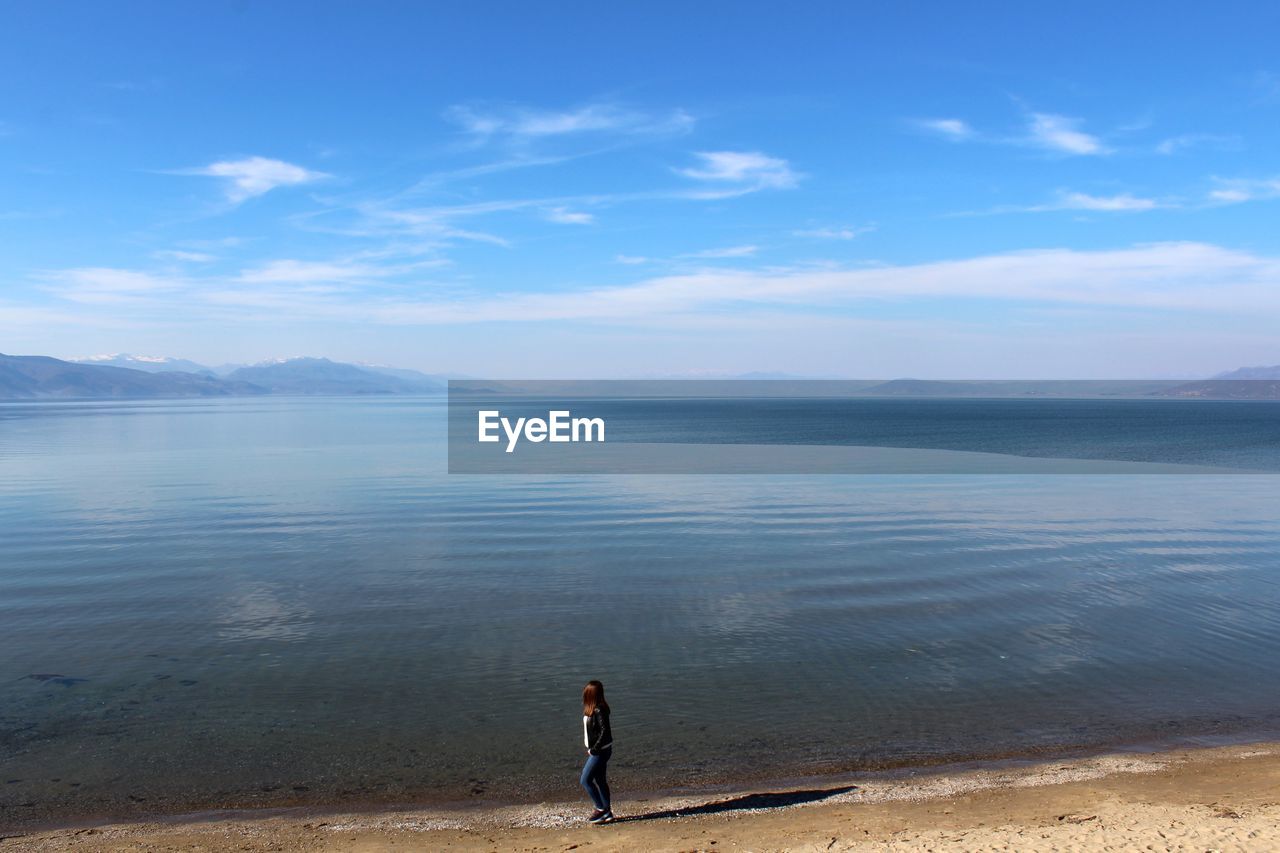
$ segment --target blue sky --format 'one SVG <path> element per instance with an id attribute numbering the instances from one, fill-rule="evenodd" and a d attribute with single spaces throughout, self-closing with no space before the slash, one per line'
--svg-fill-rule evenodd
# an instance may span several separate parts
<path id="1" fill-rule="evenodd" d="M 46 3 L 5 3 L 0 48 L 0 351 L 71 357 L 117 351 L 185 357 L 214 365 L 304 354 L 494 377 L 718 375 L 757 370 L 828 376 L 1063 377 L 1198 376 L 1246 364 L 1280 363 L 1280 53 L 1280 6 L 1270 3 L 695 3 L 307 3 Z"/>

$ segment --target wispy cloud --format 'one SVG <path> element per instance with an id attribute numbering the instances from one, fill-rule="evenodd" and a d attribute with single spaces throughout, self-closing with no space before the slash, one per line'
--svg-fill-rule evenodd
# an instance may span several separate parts
<path id="1" fill-rule="evenodd" d="M 1096 137 L 1078 129 L 1079 120 L 1063 116 L 1045 113 L 1032 113 L 1028 127 L 1028 141 L 1032 144 L 1050 151 L 1074 155 L 1097 155 L 1109 153 L 1109 149 Z"/>
<path id="2" fill-rule="evenodd" d="M 168 250 L 158 250 L 153 253 L 153 257 L 163 260 L 167 260 L 190 263 L 208 263 L 216 260 L 216 256 L 207 253 L 174 249 Z"/>
<path id="3" fill-rule="evenodd" d="M 1248 190 L 1242 189 L 1225 188 L 1209 191 L 1208 196 L 1211 202 L 1225 204 L 1232 204 L 1246 202 L 1255 198 L 1254 193 Z"/>
<path id="4" fill-rule="evenodd" d="M 245 238 L 233 236 L 204 239 L 189 239 L 180 241 L 178 245 L 188 248 L 200 250 L 219 250 L 230 249 L 243 246 L 250 241 Z"/>
<path id="5" fill-rule="evenodd" d="M 375 279 L 394 275 L 397 271 L 393 268 L 346 262 L 320 262 L 291 259 L 278 259 L 242 271 L 238 277 L 239 281 L 252 284 L 304 284 L 345 282 Z"/>
<path id="6" fill-rule="evenodd" d="M 829 227 L 796 230 L 792 232 L 793 236 L 810 239 L 847 241 L 876 230 L 876 225 Z"/>
<path id="7" fill-rule="evenodd" d="M 66 298 L 84 301 L 85 290 L 150 298 L 155 306 L 203 304 L 253 314 L 268 310 L 272 319 L 336 318 L 376 323 L 422 325 L 510 322 L 610 321 L 631 324 L 661 323 L 674 316 L 695 317 L 710 309 L 722 312 L 766 306 L 818 316 L 867 301 L 935 299 L 1001 300 L 1101 308 L 1205 312 L 1280 317 L 1280 259 L 1201 243 L 1156 243 L 1110 250 L 1041 249 L 927 263 L 853 268 L 707 269 L 648 278 L 633 284 L 572 290 L 555 289 L 412 299 L 389 299 L 382 295 L 299 288 L 294 280 L 243 286 L 244 273 L 233 279 L 164 279 L 142 271 L 79 269 L 49 275 L 48 280 L 67 284 Z"/>
<path id="8" fill-rule="evenodd" d="M 752 151 L 706 151 L 694 153 L 700 165 L 675 170 L 680 174 L 697 181 L 723 188 L 700 192 L 697 197 L 720 198 L 744 194 L 764 189 L 788 189 L 797 186 L 801 176 L 793 170 L 787 160 Z"/>
<path id="9" fill-rule="evenodd" d="M 103 267 L 80 267 L 63 270 L 49 271 L 38 275 L 37 279 L 45 283 L 46 289 L 67 300 L 84 303 L 117 303 L 134 301 L 149 296 L 155 296 L 184 289 L 187 284 L 184 280 L 137 270 Z"/>
<path id="10" fill-rule="evenodd" d="M 614 257 L 617 263 L 628 265 L 640 265 L 648 263 L 652 260 L 649 257 L 619 254 Z"/>
<path id="11" fill-rule="evenodd" d="M 1234 204 L 1252 201 L 1280 198 L 1280 177 L 1260 180 L 1238 179 L 1217 179 L 1218 187 L 1207 194 L 1209 202 L 1215 205 Z"/>
<path id="12" fill-rule="evenodd" d="M 736 182 L 755 182 L 765 186 L 788 187 L 795 185 L 796 177 L 785 160 L 754 152 L 717 151 L 713 152 L 697 152 L 696 156 L 703 162 L 700 167 L 680 169 L 681 174 L 698 180 Z"/>
<path id="13" fill-rule="evenodd" d="M 1214 178 L 1215 186 L 1206 192 L 1201 190 L 1179 196 L 1155 198 L 1125 193 L 1110 195 L 1098 195 L 1074 191 L 1061 191 L 1054 200 L 1043 204 L 1002 206 L 988 209 L 955 213 L 949 215 L 962 217 L 1022 213 L 1033 213 L 1063 211 L 1081 211 L 1105 213 L 1133 213 L 1164 209 L 1197 210 L 1256 201 L 1280 199 L 1280 177 L 1261 179 L 1236 179 Z"/>
<path id="14" fill-rule="evenodd" d="M 1031 147 L 1059 154 L 1079 156 L 1103 155 L 1111 153 L 1111 149 L 1104 144 L 1101 139 L 1080 129 L 1081 120 L 1052 113 L 1031 112 L 1027 114 L 1024 130 L 1018 133 L 1001 135 L 980 132 L 964 120 L 955 118 L 942 118 L 914 120 L 913 125 L 932 134 L 954 142 L 974 142 Z"/>
<path id="15" fill-rule="evenodd" d="M 588 212 L 574 211 L 564 207 L 554 207 L 545 211 L 544 218 L 548 221 L 559 224 L 583 225 L 592 224 L 595 220 L 594 215 Z"/>
<path id="16" fill-rule="evenodd" d="M 1236 137 L 1202 133 L 1191 133 L 1168 138 L 1157 144 L 1154 150 L 1161 155 L 1171 155 L 1191 148 L 1202 147 L 1229 148 L 1238 146 L 1239 141 Z"/>
<path id="17" fill-rule="evenodd" d="M 542 312 L 587 316 L 612 315 L 620 318 L 644 310 L 656 313 L 695 310 L 717 304 L 769 302 L 782 305 L 803 306 L 816 310 L 863 299 L 947 298 L 1008 299 L 1121 306 L 1225 310 L 1264 310 L 1274 314 L 1280 307 L 1280 261 L 1203 244 L 1170 243 L 1106 251 L 1037 250 L 934 263 L 849 270 L 795 270 L 772 272 L 711 272 L 659 278 L 631 286 L 578 293 L 571 300 L 560 294 L 525 297 Z"/>
<path id="18" fill-rule="evenodd" d="M 316 181 L 330 176 L 283 161 L 257 156 L 237 160 L 219 161 L 203 167 L 181 170 L 175 174 L 197 175 L 224 179 L 226 199 L 234 204 L 259 196 L 279 187 L 296 185 Z"/>
<path id="19" fill-rule="evenodd" d="M 755 245 L 739 245 L 727 247 L 707 249 L 680 255 L 681 258 L 698 259 L 726 259 L 750 257 L 755 255 L 759 251 L 759 247 Z"/>
<path id="20" fill-rule="evenodd" d="M 442 249 L 458 241 L 486 242 L 510 248 L 512 241 L 495 233 L 460 227 L 462 222 L 498 214 L 522 212 L 550 223 L 565 225 L 588 225 L 595 222 L 597 214 L 590 209 L 632 204 L 729 199 L 763 190 L 794 187 L 802 177 L 786 160 L 758 152 L 714 151 L 694 153 L 698 164 L 670 170 L 701 185 L 691 189 L 687 184 L 670 188 L 563 196 L 495 199 L 449 204 L 425 205 L 405 204 L 419 193 L 394 193 L 379 199 L 358 199 L 291 216 L 289 220 L 302 229 L 354 238 L 417 241 L 421 248 Z"/>
<path id="21" fill-rule="evenodd" d="M 961 141 L 971 139 L 976 135 L 974 129 L 964 120 L 953 118 L 937 118 L 933 119 L 920 119 L 913 122 L 915 126 L 923 130 L 954 141 Z"/>
<path id="22" fill-rule="evenodd" d="M 1154 199 L 1126 193 L 1111 195 L 1097 195 L 1081 192 L 1064 190 L 1059 192 L 1053 201 L 1032 205 L 1010 205 L 975 211 L 967 211 L 951 215 L 964 217 L 1022 213 L 1035 213 L 1065 211 L 1081 211 L 1111 213 L 1130 213 L 1183 206 L 1175 201 Z"/>
<path id="23" fill-rule="evenodd" d="M 445 118 L 463 129 L 466 133 L 479 137 L 500 136 L 529 139 L 589 133 L 612 132 L 641 133 L 680 133 L 690 131 L 696 120 L 682 109 L 663 114 L 655 114 L 627 109 L 613 104 L 597 103 L 561 111 L 539 110 L 526 107 L 505 107 L 487 108 L 458 104 L 445 111 Z"/>
<path id="24" fill-rule="evenodd" d="M 715 308 L 767 305 L 819 313 L 861 301 L 936 298 L 984 300 L 995 299 L 1122 308 L 1280 314 L 1280 260 L 1200 243 L 1166 243 L 1103 251 L 1037 250 L 923 264 L 851 269 L 799 269 L 755 272 L 712 270 L 653 278 L 631 285 L 573 292 L 511 293 L 465 301 L 432 302 L 372 307 L 373 317 L 384 322 L 428 324 L 509 321 L 613 320 L 628 323 Z"/>
<path id="25" fill-rule="evenodd" d="M 88 332 L 100 333 L 104 327 L 121 328 L 130 325 L 128 321 L 107 315 L 100 311 L 85 311 L 73 306 L 60 310 L 5 301 L 0 301 L 0 329 L 10 335 L 30 334 L 34 330 L 46 331 L 58 327 L 81 328 Z"/>
<path id="26" fill-rule="evenodd" d="M 398 195 L 407 196 L 434 191 L 450 183 L 512 171 L 538 167 L 559 165 L 570 161 L 581 155 L 533 156 L 525 152 L 494 161 L 461 168 L 444 170 L 427 175 Z"/>
<path id="27" fill-rule="evenodd" d="M 1078 192 L 1069 192 L 1063 194 L 1059 202 L 1055 205 L 1044 207 L 1039 209 L 1077 210 L 1111 212 L 1130 212 L 1151 210 L 1163 205 L 1154 199 L 1139 197 L 1126 193 L 1108 196 L 1101 196 Z"/>
<path id="28" fill-rule="evenodd" d="M 498 235 L 460 226 L 458 222 L 494 213 L 508 212 L 546 206 L 548 202 L 540 200 L 496 200 L 468 204 L 416 207 L 397 207 L 378 201 L 359 202 L 349 209 L 338 209 L 337 214 L 355 218 L 350 224 L 322 225 L 313 217 L 305 226 L 314 230 L 346 236 L 382 240 L 412 240 L 424 249 L 438 249 L 460 241 L 485 243 L 510 248 L 512 242 Z"/>

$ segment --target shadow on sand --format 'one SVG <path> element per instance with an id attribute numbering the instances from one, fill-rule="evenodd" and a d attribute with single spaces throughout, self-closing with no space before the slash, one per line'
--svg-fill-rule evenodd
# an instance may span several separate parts
<path id="1" fill-rule="evenodd" d="M 856 790 L 857 786 L 849 785 L 825 789 L 755 793 L 706 804 L 617 817 L 615 823 L 717 814 L 736 811 L 780 808 L 816 802 Z"/>

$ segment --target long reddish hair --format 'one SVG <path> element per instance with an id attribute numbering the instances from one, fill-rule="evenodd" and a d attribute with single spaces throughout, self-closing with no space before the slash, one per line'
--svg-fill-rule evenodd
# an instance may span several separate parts
<path id="1" fill-rule="evenodd" d="M 583 692 L 583 716 L 591 716 L 598 708 L 608 713 L 609 707 L 604 695 L 604 687 L 601 681 L 591 680 L 585 686 Z"/>

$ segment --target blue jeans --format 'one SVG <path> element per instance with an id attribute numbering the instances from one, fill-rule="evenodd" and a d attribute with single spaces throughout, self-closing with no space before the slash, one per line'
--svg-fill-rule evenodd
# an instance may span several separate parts
<path id="1" fill-rule="evenodd" d="M 580 782 L 582 786 L 587 792 L 596 808 L 603 811 L 610 811 L 610 792 L 606 775 L 607 765 L 613 749 L 609 748 L 596 755 L 590 755 L 587 759 L 582 772 Z"/>

